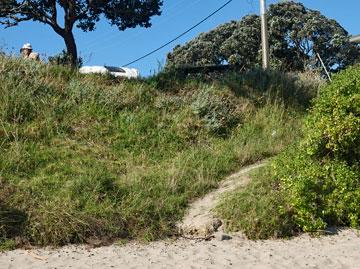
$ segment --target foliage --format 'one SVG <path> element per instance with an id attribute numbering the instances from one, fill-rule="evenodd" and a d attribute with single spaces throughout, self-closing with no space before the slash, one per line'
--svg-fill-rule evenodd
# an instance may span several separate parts
<path id="1" fill-rule="evenodd" d="M 137 26 L 146 27 L 151 27 L 150 17 L 161 14 L 160 9 L 162 2 L 161 0 L 146 0 L 118 1 L 114 0 L 108 1 L 93 0 L 89 1 L 81 0 L 49 0 L 45 1 L 41 0 L 6 0 L 0 2 L 0 23 L 8 27 L 17 26 L 20 22 L 29 21 L 36 21 L 48 25 L 59 35 L 64 39 L 67 49 L 67 53 L 71 56 L 72 64 L 76 66 L 78 57 L 76 45 L 73 34 L 73 30 L 74 26 L 86 32 L 94 30 L 97 22 L 102 18 L 107 19 L 110 23 L 122 31 L 128 28 L 133 28 Z M 60 7 L 65 14 L 63 19 L 64 25 L 60 26 L 58 15 Z"/>
<path id="2" fill-rule="evenodd" d="M 296 218 L 298 224 L 304 231 L 320 229 L 332 224 L 349 225 L 357 228 L 360 223 L 360 121 L 360 67 L 353 67 L 337 76 L 333 83 L 323 89 L 316 100 L 310 115 L 306 121 L 305 136 L 296 155 L 285 159 L 292 159 L 292 165 L 285 161 L 285 165 L 280 158 L 280 164 L 275 164 L 275 173 L 283 182 L 284 187 L 288 189 L 291 195 L 293 205 L 296 210 Z"/>
<path id="3" fill-rule="evenodd" d="M 272 51 L 272 55 L 280 62 L 283 69 L 292 70 L 321 69 L 321 64 L 316 55 L 318 52 L 328 70 L 333 71 L 341 70 L 352 64 L 359 59 L 359 50 L 357 46 L 350 43 L 348 33 L 339 23 L 332 19 L 327 18 L 318 11 L 311 10 L 298 3 L 291 1 L 288 1 L 269 6 L 269 12 L 270 35 Z"/>
<path id="4" fill-rule="evenodd" d="M 290 1 L 270 5 L 268 13 L 271 55 L 271 63 L 274 68 L 290 71 L 321 70 L 321 64 L 317 57 L 317 52 L 321 57 L 329 71 L 338 71 L 352 64 L 359 59 L 360 50 L 357 46 L 350 43 L 348 33 L 339 23 L 322 15 L 317 11 L 306 8 L 303 4 Z M 166 66 L 168 68 L 190 65 L 200 66 L 206 64 L 218 65 L 226 63 L 239 65 L 249 69 L 260 65 L 261 47 L 260 18 L 256 14 L 243 17 L 240 21 L 232 21 L 222 25 L 207 33 L 203 33 L 191 41 L 182 46 L 176 46 L 172 53 L 168 54 Z"/>
<path id="5" fill-rule="evenodd" d="M 237 125 L 241 120 L 241 111 L 238 110 L 235 101 L 234 95 L 229 92 L 219 92 L 212 88 L 207 87 L 200 90 L 195 96 L 194 101 L 191 106 L 195 114 L 197 114 L 205 123 L 205 127 L 210 130 L 210 131 L 220 135 L 225 135 L 231 130 L 233 126 Z"/>
<path id="6" fill-rule="evenodd" d="M 258 60 L 259 41 L 261 40 L 261 34 L 259 30 L 260 20 L 258 16 L 254 15 L 246 16 L 241 20 L 233 27 L 234 29 L 229 38 L 221 40 L 222 45 L 220 48 L 220 50 L 224 56 L 224 60 L 231 64 L 237 65 L 241 65 L 245 67 L 253 67 Z"/>
<path id="7" fill-rule="evenodd" d="M 220 26 L 214 30 L 207 33 L 203 33 L 199 35 L 196 39 L 188 43 L 183 46 L 175 46 L 173 53 L 167 55 L 167 67 L 178 66 L 179 64 L 186 65 L 196 65 L 217 64 L 221 64 L 226 58 L 221 52 L 222 42 L 230 37 L 236 28 L 236 21 L 231 22 Z"/>
<path id="8" fill-rule="evenodd" d="M 302 230 L 306 232 L 323 230 L 329 226 L 339 225 L 344 226 L 359 227 L 360 222 L 360 170 L 358 165 L 351 166 L 344 161 L 337 159 L 324 158 L 320 161 L 311 157 L 299 149 L 295 149 L 295 152 L 289 151 L 276 159 L 273 164 L 273 176 L 281 181 L 281 185 L 289 199 L 289 203 L 294 211 L 294 223 Z"/>
<path id="9" fill-rule="evenodd" d="M 314 105 L 306 119 L 301 141 L 296 143 L 285 152 L 276 157 L 264 175 L 257 175 L 256 184 L 261 184 L 268 187 L 265 197 L 256 201 L 256 197 L 263 197 L 264 192 L 261 188 L 257 189 L 251 185 L 230 195 L 220 207 L 219 214 L 224 217 L 229 225 L 229 229 L 244 230 L 249 237 L 262 238 L 276 236 L 280 234 L 294 234 L 299 231 L 312 232 L 318 232 L 334 225 L 349 226 L 356 228 L 360 227 L 360 156 L 359 152 L 360 139 L 360 66 L 355 66 L 335 76 L 333 82 L 322 88 L 319 95 L 314 101 Z M 254 197 L 252 206 L 254 210 L 249 207 L 248 197 Z M 264 201 L 272 201 L 271 205 L 264 205 Z M 266 231 L 271 224 L 270 232 Z M 283 222 L 277 220 L 283 218 Z"/>
<path id="10" fill-rule="evenodd" d="M 1 241 L 9 243 L 8 239 L 22 238 L 22 242 L 40 245 L 52 244 L 56 245 L 85 242 L 91 238 L 108 239 L 122 238 L 151 240 L 174 234 L 174 224 L 182 218 L 189 202 L 215 188 L 225 176 L 244 165 L 277 154 L 297 136 L 302 113 L 292 107 L 281 105 L 283 99 L 272 100 L 254 105 L 251 99 L 231 93 L 231 88 L 219 82 L 188 81 L 172 91 L 154 88 L 151 81 L 117 81 L 107 77 L 93 75 L 85 76 L 64 67 L 2 57 L 0 63 L 0 204 L 6 213 L 1 218 Z M 209 101 L 217 110 L 224 95 L 233 98 L 234 105 L 242 111 L 241 124 L 225 125 L 227 136 L 221 136 L 208 130 L 206 123 L 194 111 L 194 102 L 198 101 L 199 92 L 205 93 Z"/>
<path id="11" fill-rule="evenodd" d="M 49 63 L 59 65 L 67 66 L 71 66 L 72 64 L 72 56 L 70 56 L 64 49 L 62 52 L 56 55 L 52 56 L 51 55 L 48 59 Z M 76 67 L 79 68 L 83 65 L 83 59 L 79 57 L 77 61 Z"/>
<path id="12" fill-rule="evenodd" d="M 350 165 L 360 160 L 360 68 L 358 66 L 347 69 L 348 70 L 335 78 L 335 81 L 321 91 L 321 96 L 317 98 L 313 109 L 311 115 L 307 120 L 306 127 L 306 132 L 307 136 L 303 142 L 303 147 L 306 148 L 307 154 L 321 158 L 328 156 L 334 159 L 344 160 Z"/>

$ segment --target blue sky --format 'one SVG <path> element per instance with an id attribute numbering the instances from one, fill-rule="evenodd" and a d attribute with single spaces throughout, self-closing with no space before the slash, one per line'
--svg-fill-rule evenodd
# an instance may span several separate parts
<path id="1" fill-rule="evenodd" d="M 129 29 L 123 32 L 118 31 L 115 27 L 111 27 L 106 21 L 100 21 L 95 32 L 85 33 L 75 29 L 75 36 L 78 46 L 79 54 L 83 57 L 85 65 L 109 65 L 120 66 L 135 59 L 160 46 L 195 24 L 223 4 L 227 0 L 164 0 L 163 14 L 152 19 L 153 26 L 147 29 L 143 28 Z M 0 27 L 0 47 L 8 52 L 17 53 L 24 42 L 30 42 L 33 46 L 35 51 L 39 52 L 43 57 L 53 55 L 61 51 L 64 47 L 63 40 L 46 25 L 32 22 L 21 23 L 18 27 L 5 29 Z M 135 63 L 132 67 L 139 69 L 142 75 L 146 76 L 157 71 L 165 62 L 166 54 L 177 44 L 182 44 L 190 40 L 200 33 L 210 30 L 222 23 L 232 20 L 238 20 L 245 15 L 259 12 L 258 0 L 234 0 L 231 4 L 206 22 L 174 43 L 140 62 Z M 350 34 L 360 34 L 358 15 L 360 8 L 360 0 L 301 0 L 304 5 L 310 8 L 318 10 L 328 17 L 336 19 Z M 267 0 L 267 4 L 275 3 L 279 0 Z"/>

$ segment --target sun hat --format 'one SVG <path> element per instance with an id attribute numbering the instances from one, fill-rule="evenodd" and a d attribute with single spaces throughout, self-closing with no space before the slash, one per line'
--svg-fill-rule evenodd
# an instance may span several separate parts
<path id="1" fill-rule="evenodd" d="M 25 49 L 26 49 L 32 50 L 32 45 L 29 43 L 25 43 L 22 47 L 20 51 L 24 50 Z"/>

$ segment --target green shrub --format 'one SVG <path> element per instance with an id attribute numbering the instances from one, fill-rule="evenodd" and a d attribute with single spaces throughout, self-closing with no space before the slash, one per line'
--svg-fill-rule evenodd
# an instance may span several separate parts
<path id="1" fill-rule="evenodd" d="M 222 202 L 217 211 L 220 216 L 224 218 L 230 230 L 242 230 L 252 239 L 292 235 L 300 231 L 311 232 L 318 232 L 334 225 L 347 226 L 358 228 L 360 224 L 360 132 L 360 67 L 356 66 L 334 77 L 334 81 L 322 88 L 318 96 L 314 101 L 314 105 L 306 119 L 302 140 L 294 142 L 292 146 L 275 158 L 270 168 L 261 174 L 253 175 L 253 181 L 250 185 L 231 194 Z"/>
<path id="2" fill-rule="evenodd" d="M 273 177 L 279 179 L 282 187 L 285 193 L 289 198 L 290 205 L 294 210 L 294 222 L 304 231 L 318 231 L 334 225 L 358 227 L 360 223 L 360 171 L 358 166 L 350 166 L 344 161 L 325 158 L 320 161 L 307 155 L 307 153 L 296 148 L 281 155 L 273 163 Z"/>
<path id="3" fill-rule="evenodd" d="M 226 91 L 219 91 L 214 88 L 204 87 L 195 95 L 194 100 L 192 104 L 192 108 L 195 114 L 203 121 L 206 128 L 210 131 L 216 134 L 221 135 L 225 135 L 230 132 L 233 127 L 241 121 L 241 114 L 236 104 L 234 95 Z"/>
<path id="4" fill-rule="evenodd" d="M 290 150 L 275 161 L 273 165 L 274 177 L 279 178 L 290 198 L 290 202 L 295 211 L 295 220 L 298 226 L 305 231 L 314 231 L 326 228 L 329 225 L 341 225 L 358 227 L 360 218 L 360 67 L 354 67 L 336 76 L 333 82 L 322 89 L 319 96 L 315 99 L 313 108 L 306 121 L 304 138 L 295 150 Z"/>
<path id="5" fill-rule="evenodd" d="M 295 221 L 303 231 L 314 231 L 326 228 L 329 225 L 341 225 L 358 227 L 360 218 L 360 67 L 353 67 L 335 77 L 334 81 L 322 89 L 319 96 L 314 100 L 314 106 L 306 120 L 304 139 L 296 149 L 285 154 L 277 159 L 274 163 L 274 177 L 281 179 L 283 188 L 287 191 L 295 211 Z"/>
<path id="6" fill-rule="evenodd" d="M 333 158 L 338 158 L 346 161 L 350 164 L 355 162 L 359 162 L 360 158 L 360 67 L 353 67 L 342 73 L 335 78 L 333 82 L 322 90 L 319 97 L 315 100 L 315 104 L 307 120 L 305 132 L 306 136 L 303 142 L 303 148 L 306 148 L 307 153 L 311 156 L 315 156 L 319 158 L 326 156 Z"/>

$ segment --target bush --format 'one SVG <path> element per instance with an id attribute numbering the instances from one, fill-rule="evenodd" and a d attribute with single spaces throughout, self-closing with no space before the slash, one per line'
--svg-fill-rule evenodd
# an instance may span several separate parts
<path id="1" fill-rule="evenodd" d="M 196 115 L 203 121 L 206 128 L 210 131 L 215 134 L 221 135 L 225 135 L 229 133 L 233 127 L 241 121 L 241 111 L 239 111 L 238 107 L 234 100 L 235 100 L 234 95 L 229 92 L 225 91 L 221 91 L 217 90 L 212 87 L 205 87 L 198 92 L 195 96 L 191 107 Z"/>
<path id="2" fill-rule="evenodd" d="M 264 172 L 254 175 L 254 181 L 244 189 L 240 189 L 230 195 L 222 202 L 217 211 L 227 224 L 227 228 L 231 230 L 243 230 L 248 237 L 253 239 L 293 235 L 300 231 L 311 232 L 318 232 L 334 225 L 360 227 L 360 138 L 360 67 L 354 67 L 334 77 L 333 82 L 322 88 L 319 95 L 314 101 L 314 105 L 306 119 L 302 140 L 295 143 L 273 161 L 270 168 Z"/>
<path id="3" fill-rule="evenodd" d="M 289 195 L 291 204 L 294 208 L 296 222 L 303 231 L 312 231 L 326 228 L 329 225 L 341 225 L 358 227 L 360 223 L 360 67 L 354 67 L 338 75 L 331 84 L 323 88 L 316 100 L 310 114 L 307 118 L 305 126 L 305 137 L 294 151 L 290 150 L 274 162 L 274 177 L 279 178 L 283 187 Z"/>
<path id="4" fill-rule="evenodd" d="M 57 65 L 70 66 L 71 66 L 72 62 L 72 58 L 71 55 L 68 54 L 66 50 L 62 50 L 61 53 L 57 54 L 58 55 L 50 56 L 48 59 L 49 63 Z M 79 69 L 83 64 L 83 60 L 80 56 L 77 60 L 76 65 Z"/>
<path id="5" fill-rule="evenodd" d="M 305 151 L 299 151 L 298 147 L 293 150 L 289 150 L 276 159 L 273 163 L 273 178 L 280 180 L 281 186 L 285 193 L 289 198 L 289 202 L 295 213 L 294 220 L 297 226 L 306 232 L 322 230 L 329 226 L 337 225 L 344 226 L 358 227 L 360 218 L 360 171 L 358 166 L 350 166 L 344 161 L 336 159 L 324 158 L 321 161 L 308 155 Z"/>
<path id="6" fill-rule="evenodd" d="M 306 136 L 303 142 L 303 148 L 306 148 L 307 154 L 321 158 L 328 156 L 334 159 L 338 158 L 345 161 L 349 164 L 354 164 L 360 160 L 360 67 L 353 67 L 337 76 L 332 83 L 323 89 L 319 97 L 315 100 L 315 104 L 306 122 L 306 128 L 305 130 Z"/>

